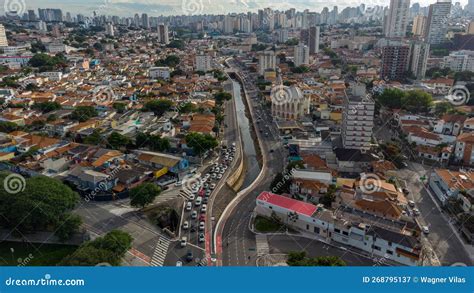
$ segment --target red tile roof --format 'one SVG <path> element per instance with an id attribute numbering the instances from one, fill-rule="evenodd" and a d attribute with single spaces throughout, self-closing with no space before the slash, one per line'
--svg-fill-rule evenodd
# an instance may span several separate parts
<path id="1" fill-rule="evenodd" d="M 317 210 L 317 206 L 297 200 L 289 198 L 279 195 L 268 192 L 262 192 L 257 198 L 257 200 L 270 203 L 270 204 L 284 208 L 300 214 L 308 216 L 312 216 Z"/>

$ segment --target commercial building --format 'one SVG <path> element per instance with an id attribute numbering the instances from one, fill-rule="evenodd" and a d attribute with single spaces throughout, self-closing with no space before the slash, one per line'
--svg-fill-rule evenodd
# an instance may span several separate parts
<path id="1" fill-rule="evenodd" d="M 460 51 L 450 52 L 449 56 L 445 56 L 443 60 L 443 67 L 448 68 L 456 72 L 465 71 L 474 71 L 474 51 L 466 50 L 462 50 Z"/>
<path id="2" fill-rule="evenodd" d="M 282 223 L 311 237 L 323 241 L 332 241 L 353 247 L 373 256 L 377 256 L 389 261 L 394 261 L 405 265 L 414 266 L 419 265 L 422 257 L 422 246 L 416 232 L 410 229 L 404 228 L 399 229 L 386 227 L 381 224 L 377 225 L 354 221 L 349 220 L 323 208 L 322 205 L 315 205 L 268 192 L 262 192 L 256 199 L 256 210 L 257 214 L 268 218 L 277 219 Z"/>
<path id="3" fill-rule="evenodd" d="M 168 80 L 170 77 L 170 68 L 168 67 L 153 67 L 149 69 L 149 77 L 155 79 L 159 79 Z"/>
<path id="4" fill-rule="evenodd" d="M 6 35 L 5 27 L 1 24 L 0 25 L 0 47 L 7 47 L 8 45 L 8 41 Z"/>

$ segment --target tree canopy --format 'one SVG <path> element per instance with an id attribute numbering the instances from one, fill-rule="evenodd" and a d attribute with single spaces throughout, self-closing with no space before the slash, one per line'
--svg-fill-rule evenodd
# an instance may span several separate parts
<path id="1" fill-rule="evenodd" d="M 96 238 L 95 240 L 84 243 L 72 254 L 65 258 L 60 264 L 63 266 L 94 266 L 105 263 L 115 266 L 120 265 L 122 259 L 125 254 L 131 247 L 133 239 L 128 233 L 114 229 L 103 237 Z"/>
<path id="2" fill-rule="evenodd" d="M 154 199 L 161 193 L 161 188 L 152 183 L 144 183 L 130 190 L 130 194 L 131 204 L 132 206 L 137 207 L 143 208 L 148 205 L 152 203 L 153 203 Z"/>
<path id="3" fill-rule="evenodd" d="M 6 184 L 0 184 L 0 216 L 2 219 L 0 226 L 7 228 L 14 228 L 23 233 L 27 232 L 44 231 L 53 227 L 59 228 L 64 224 L 67 226 L 62 229 L 58 230 L 60 238 L 66 238 L 76 231 L 80 223 L 80 219 L 76 217 L 71 217 L 70 213 L 79 201 L 79 196 L 66 185 L 58 180 L 40 176 L 29 178 L 25 178 L 17 174 L 2 172 L 0 175 L 0 181 Z"/>
<path id="4" fill-rule="evenodd" d="M 300 252 L 290 252 L 288 255 L 287 264 L 290 266 L 346 266 L 346 264 L 343 260 L 336 256 L 324 256 L 320 257 L 312 258 L 307 257 L 305 251 Z"/>
<path id="5" fill-rule="evenodd" d="M 157 100 L 152 100 L 147 102 L 144 106 L 143 110 L 145 111 L 149 111 L 154 112 L 155 115 L 159 116 L 163 115 L 166 111 L 168 111 L 172 108 L 174 104 L 173 101 L 166 99 L 159 99 Z"/>
<path id="6" fill-rule="evenodd" d="M 192 148 L 196 155 L 201 155 L 210 150 L 218 146 L 218 142 L 216 138 L 215 138 L 209 134 L 203 134 L 194 132 L 186 135 L 186 142 L 188 146 Z"/>
<path id="7" fill-rule="evenodd" d="M 79 106 L 74 109 L 74 110 L 71 115 L 71 118 L 80 122 L 84 122 L 88 120 L 93 117 L 96 117 L 98 114 L 97 110 L 94 107 L 90 106 Z"/>
<path id="8" fill-rule="evenodd" d="M 430 108 L 432 106 L 433 100 L 432 96 L 424 91 L 418 90 L 403 91 L 399 89 L 391 88 L 385 89 L 382 93 L 376 96 L 378 102 L 384 106 L 391 109 L 403 109 L 409 111 L 413 113 L 423 112 L 427 112 Z"/>

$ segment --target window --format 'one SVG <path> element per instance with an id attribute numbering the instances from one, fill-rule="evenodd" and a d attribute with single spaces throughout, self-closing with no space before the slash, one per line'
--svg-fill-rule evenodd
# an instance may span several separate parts
<path id="1" fill-rule="evenodd" d="M 381 248 L 375 245 L 372 245 L 372 248 L 379 251 L 381 250 Z"/>
<path id="2" fill-rule="evenodd" d="M 306 229 L 309 230 L 309 225 L 306 225 Z"/>
<path id="3" fill-rule="evenodd" d="M 393 251 L 387 250 L 386 253 L 390 255 L 393 255 Z"/>
<path id="4" fill-rule="evenodd" d="M 340 229 L 335 228 L 334 231 L 337 233 L 341 233 Z"/>

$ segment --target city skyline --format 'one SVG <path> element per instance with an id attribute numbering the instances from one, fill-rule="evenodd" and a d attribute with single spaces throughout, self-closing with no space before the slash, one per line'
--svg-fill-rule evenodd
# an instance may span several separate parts
<path id="1" fill-rule="evenodd" d="M 74 14 L 91 14 L 95 11 L 98 15 L 102 14 L 124 16 L 130 16 L 135 13 L 147 13 L 152 16 L 193 15 L 197 15 L 210 14 L 214 15 L 232 13 L 256 12 L 260 9 L 270 7 L 275 10 L 287 10 L 293 8 L 300 12 L 306 9 L 312 12 L 321 12 L 324 7 L 332 9 L 335 5 L 341 10 L 347 7 L 356 7 L 364 3 L 366 7 L 381 6 L 390 6 L 390 0 L 378 0 L 366 2 L 361 0 L 328 1 L 316 0 L 300 0 L 290 1 L 286 0 L 282 1 L 278 0 L 233 0 L 229 1 L 217 0 L 166 0 L 162 1 L 144 0 L 85 0 L 80 2 L 69 0 L 60 1 L 56 0 L 47 0 L 40 3 L 29 1 L 6 0 L 2 9 L 3 15 L 7 9 L 19 11 L 24 14 L 27 10 L 42 8 L 58 8 Z M 422 1 L 411 1 L 411 6 L 415 3 L 419 3 L 423 8 L 437 1 L 425 0 Z M 453 5 L 458 2 L 464 7 L 469 2 L 467 0 L 462 1 L 452 1 Z"/>

